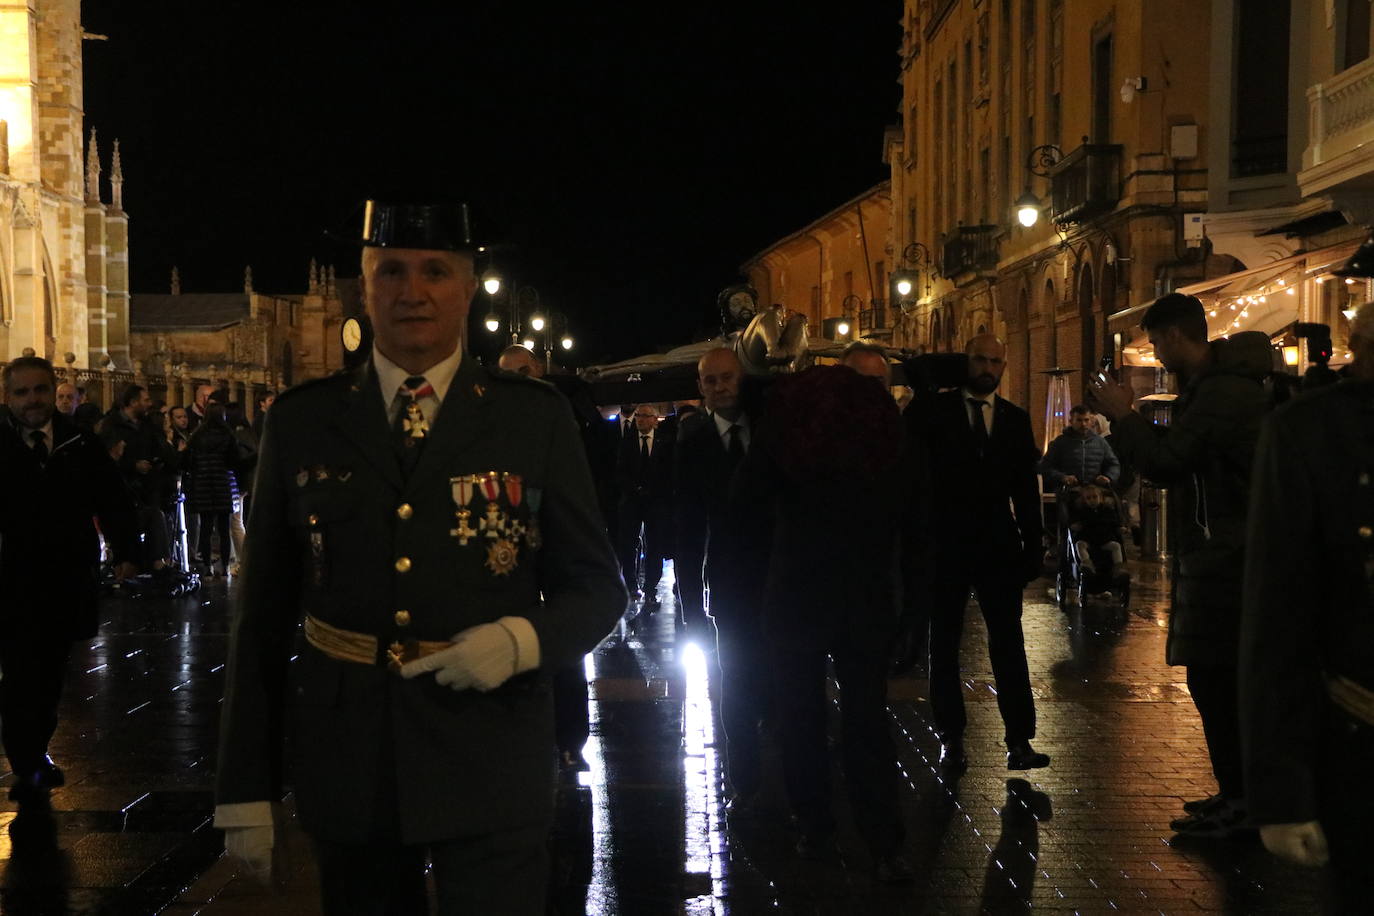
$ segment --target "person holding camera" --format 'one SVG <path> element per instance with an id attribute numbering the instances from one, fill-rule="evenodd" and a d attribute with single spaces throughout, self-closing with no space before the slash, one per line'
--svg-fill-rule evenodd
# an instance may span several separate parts
<path id="1" fill-rule="evenodd" d="M 1187 683 L 1201 719 L 1218 793 L 1208 798 L 1184 802 L 1184 814 L 1169 825 L 1180 835 L 1227 839 L 1246 827 L 1247 813 L 1241 759 L 1237 674 L 1241 600 L 1251 462 L 1269 398 L 1263 386 L 1272 362 L 1269 336 L 1259 332 L 1243 332 L 1209 342 L 1205 308 L 1196 297 L 1175 293 L 1156 299 L 1141 321 L 1159 363 L 1178 376 L 1180 392 L 1168 427 L 1157 427 L 1133 409 L 1134 392 L 1101 372 L 1090 382 L 1090 398 L 1109 420 L 1123 460 L 1153 482 L 1170 488 L 1169 540 L 1175 547 L 1166 662 L 1187 668 Z"/>
<path id="2" fill-rule="evenodd" d="M 1043 562 L 1042 521 L 1036 470 L 1038 456 L 1028 412 L 995 394 L 1006 367 L 1006 346 L 992 334 L 981 334 L 969 340 L 967 378 L 961 388 L 915 400 L 905 414 L 912 444 L 923 451 L 931 482 L 929 501 L 933 531 L 939 532 L 930 608 L 929 691 L 936 730 L 942 744 L 939 763 L 946 771 L 959 771 L 968 766 L 962 738 L 966 723 L 959 664 L 959 650 L 969 591 L 974 590 L 988 630 L 989 653 L 996 682 L 998 706 L 1004 722 L 1008 769 L 1021 770 L 1048 766 L 1050 757 L 1031 748 L 1037 725 L 1021 623 L 1023 587 L 1039 576 Z"/>

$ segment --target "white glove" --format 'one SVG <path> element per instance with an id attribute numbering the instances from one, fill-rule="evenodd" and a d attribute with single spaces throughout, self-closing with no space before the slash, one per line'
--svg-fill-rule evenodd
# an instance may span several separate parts
<path id="1" fill-rule="evenodd" d="M 1325 835 L 1318 821 L 1264 825 L 1259 828 L 1262 843 L 1269 851 L 1283 859 L 1296 864 L 1317 867 L 1325 865 L 1329 860 L 1329 850 Z"/>
<path id="2" fill-rule="evenodd" d="M 225 829 L 225 847 L 228 854 L 240 864 L 241 869 L 263 884 L 270 883 L 272 872 L 274 840 L 274 828 L 271 824 L 261 826 L 231 827 Z"/>
<path id="3" fill-rule="evenodd" d="M 401 669 L 400 674 L 407 680 L 433 670 L 436 682 L 458 691 L 472 688 L 483 692 L 493 690 L 515 675 L 537 667 L 539 659 L 538 642 L 532 626 L 524 617 L 505 617 L 493 623 L 482 624 L 455 634 L 451 647 L 407 663 Z"/>

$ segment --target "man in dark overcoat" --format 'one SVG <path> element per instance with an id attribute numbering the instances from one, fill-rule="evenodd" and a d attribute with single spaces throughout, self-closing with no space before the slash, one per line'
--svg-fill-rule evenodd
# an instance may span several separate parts
<path id="1" fill-rule="evenodd" d="M 731 791 L 730 812 L 743 813 L 751 808 L 761 787 L 760 724 L 767 711 L 771 695 L 767 651 L 761 627 L 762 596 L 771 524 L 751 501 L 740 501 L 731 487 L 751 444 L 757 413 L 746 408 L 743 371 L 736 354 L 728 348 L 714 348 L 703 355 L 698 362 L 698 385 L 706 409 L 681 423 L 675 453 L 676 568 L 680 577 L 684 621 L 690 634 L 705 635 L 705 594 L 709 594 L 709 613 L 720 676 L 720 710 L 727 742 L 726 775 Z"/>
<path id="2" fill-rule="evenodd" d="M 272 803 L 283 797 L 282 736 L 290 721 L 295 795 L 301 824 L 314 841 L 325 913 L 426 912 L 426 861 L 430 861 L 441 913 L 543 913 L 555 779 L 550 674 L 591 650 L 614 624 L 626 602 L 613 552 L 601 527 L 590 474 L 567 403 L 549 385 L 511 373 L 485 370 L 460 344 L 477 282 L 466 207 L 368 203 L 360 284 L 375 338 L 371 359 L 356 371 L 301 385 L 277 398 L 260 453 L 239 598 L 233 622 L 220 747 L 216 820 L 231 851 L 261 875 L 271 869 Z"/>
<path id="3" fill-rule="evenodd" d="M 1160 364 L 1178 376 L 1180 392 L 1167 427 L 1156 427 L 1132 408 L 1134 392 L 1104 376 L 1095 377 L 1088 394 L 1111 421 L 1122 460 L 1152 482 L 1170 488 L 1169 533 L 1174 556 L 1166 662 L 1186 667 L 1188 687 L 1200 716 L 1218 792 L 1205 799 L 1190 800 L 1170 827 L 1183 836 L 1224 839 L 1248 829 L 1241 753 L 1237 676 L 1242 580 L 1251 465 L 1261 423 L 1270 403 L 1262 382 L 1270 371 L 1272 352 L 1267 335 L 1248 331 L 1210 342 L 1205 310 L 1197 298 L 1174 292 L 1153 302 L 1141 320 Z"/>
<path id="4" fill-rule="evenodd" d="M 936 544 L 930 615 L 929 675 L 932 712 L 942 747 L 939 764 L 948 771 L 962 771 L 967 760 L 962 737 L 966 723 L 959 664 L 959 649 L 970 588 L 974 591 L 988 631 L 988 648 L 997 689 L 997 703 L 1004 723 L 1008 768 L 1025 769 L 1049 765 L 1049 757 L 1032 749 L 1036 720 L 1021 622 L 1023 587 L 1038 577 L 1043 560 L 1042 521 L 1035 467 L 1039 457 L 1027 412 L 995 394 L 1006 366 L 1006 346 L 993 335 L 978 335 L 967 343 L 968 375 L 963 387 L 915 401 L 905 413 L 912 446 L 923 450 L 929 474 L 931 525 Z"/>
<path id="5" fill-rule="evenodd" d="M 1349 380 L 1309 392 L 1277 409 L 1264 424 L 1253 467 L 1240 648 L 1240 689 L 1243 747 L 1250 818 L 1267 848 L 1285 859 L 1313 867 L 1328 864 L 1328 912 L 1349 913 L 1365 910 L 1374 894 L 1374 878 L 1368 866 L 1374 853 L 1374 802 L 1366 788 L 1374 762 L 1374 305 L 1365 304 L 1351 323 Z"/>
<path id="6" fill-rule="evenodd" d="M 100 551 L 95 519 L 110 549 L 120 579 L 136 573 L 133 560 L 139 550 L 135 506 L 109 453 L 94 434 L 80 430 L 67 415 L 55 411 L 56 380 L 51 364 L 38 357 L 20 357 L 7 365 L 2 374 L 9 415 L 0 427 L 0 487 L 0 578 L 6 598 L 0 621 L 0 734 L 15 778 L 11 796 L 22 804 L 45 801 L 48 789 L 64 784 L 64 775 L 48 756 L 46 747 L 55 730 L 65 669 L 72 641 L 96 636 Z"/>

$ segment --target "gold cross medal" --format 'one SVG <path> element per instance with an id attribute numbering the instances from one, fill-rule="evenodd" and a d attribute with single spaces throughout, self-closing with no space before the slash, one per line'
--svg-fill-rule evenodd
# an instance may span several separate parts
<path id="1" fill-rule="evenodd" d="M 477 536 L 478 531 L 468 525 L 472 513 L 468 507 L 474 494 L 474 478 L 465 475 L 450 478 L 452 496 L 456 507 L 455 514 L 457 522 L 457 526 L 449 531 L 450 535 L 458 539 L 460 546 L 467 546 L 469 540 Z"/>
<path id="2" fill-rule="evenodd" d="M 403 429 L 412 440 L 425 438 L 430 426 L 421 411 L 418 403 L 411 401 L 406 407 L 406 415 L 403 421 Z"/>

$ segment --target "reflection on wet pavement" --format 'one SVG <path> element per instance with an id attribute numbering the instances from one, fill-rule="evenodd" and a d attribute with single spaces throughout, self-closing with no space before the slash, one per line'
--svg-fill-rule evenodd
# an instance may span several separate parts
<path id="1" fill-rule="evenodd" d="M 841 826 L 839 855 L 825 862 L 799 861 L 782 789 L 776 743 L 764 729 L 765 765 L 771 779 L 753 816 L 727 819 L 721 797 L 721 742 L 710 646 L 688 645 L 672 621 L 671 576 L 664 576 L 661 610 L 631 619 L 584 661 L 591 684 L 589 771 L 567 775 L 560 789 L 553 843 L 551 898 L 559 913 L 658 914 L 1017 912 L 1032 908 L 1088 912 L 1305 912 L 1314 909 L 1316 875 L 1276 863 L 1255 841 L 1175 843 L 1167 827 L 1182 801 L 1213 791 L 1200 728 L 1180 670 L 1162 665 L 1167 580 L 1159 566 L 1133 564 L 1136 598 L 1127 613 L 1101 604 L 1060 611 L 1042 582 L 1026 593 L 1025 632 L 1040 725 L 1036 746 L 1054 756 L 1051 768 L 1013 775 L 1006 770 L 981 617 L 970 612 L 963 654 L 970 768 L 960 779 L 943 778 L 935 765 L 938 745 L 928 725 L 924 680 L 911 677 L 891 681 L 891 712 L 904 779 L 901 799 L 916 882 L 895 888 L 876 884 L 841 791 L 836 796 Z M 226 644 L 227 592 L 222 580 L 191 599 L 109 602 L 99 637 L 75 652 L 54 755 L 67 771 L 69 785 L 52 793 L 52 810 L 17 819 L 12 802 L 0 806 L 0 913 L 313 913 L 319 911 L 304 838 L 293 832 L 296 869 L 285 884 L 268 891 L 236 878 L 209 823 L 215 738 Z"/>

